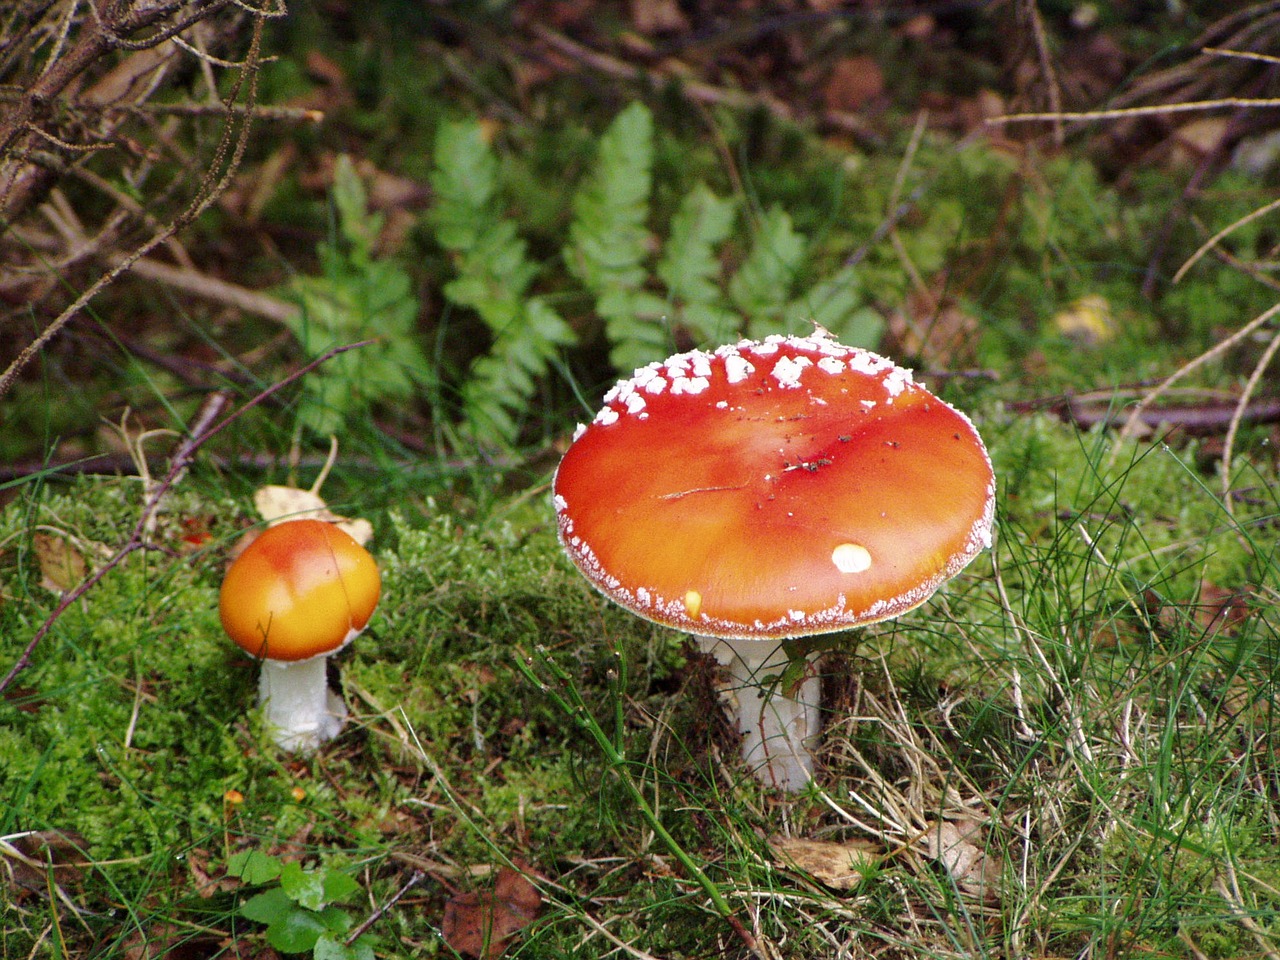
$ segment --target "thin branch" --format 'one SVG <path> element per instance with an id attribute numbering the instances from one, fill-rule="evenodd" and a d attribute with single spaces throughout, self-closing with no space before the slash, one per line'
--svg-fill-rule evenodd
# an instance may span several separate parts
<path id="1" fill-rule="evenodd" d="M 1227 236 L 1236 230 L 1280 207 L 1280 198 L 1253 210 L 1248 214 L 1223 228 L 1211 237 L 1183 263 L 1172 279 L 1172 283 L 1178 283 L 1186 273 L 1206 254 L 1220 243 Z"/>
<path id="2" fill-rule="evenodd" d="M 1249 401 L 1257 389 L 1263 374 L 1280 348 L 1280 333 L 1277 333 L 1271 340 L 1249 376 L 1229 425 L 1221 458 L 1221 470 L 1222 494 L 1225 508 L 1229 514 L 1234 515 L 1233 502 L 1231 496 L 1231 470 L 1235 439 L 1240 425 L 1249 406 Z"/>
<path id="3" fill-rule="evenodd" d="M 1050 112 L 1059 115 L 1059 119 L 1055 119 L 1053 127 L 1054 141 L 1059 147 L 1065 143 L 1064 127 L 1060 118 L 1061 112 L 1061 92 L 1051 59 L 1044 25 L 1037 6 L 1037 0 L 1024 0 L 1023 5 L 1031 24 L 1031 30 L 1035 43 L 1038 58 L 1048 93 Z"/>
<path id="4" fill-rule="evenodd" d="M 131 272 L 139 276 L 205 299 L 286 325 L 299 316 L 299 307 L 284 300 L 190 269 L 172 266 L 150 258 L 137 260 L 132 266 Z"/>
<path id="5" fill-rule="evenodd" d="M 48 343 L 104 289 L 140 260 L 202 214 L 228 186 L 238 167 L 245 151 L 251 126 L 248 112 L 255 106 L 257 86 L 257 69 L 263 32 L 264 20 L 254 20 L 254 29 L 247 60 L 249 64 L 231 91 L 230 99 L 234 101 L 238 96 L 240 87 L 247 77 L 249 86 L 245 106 L 235 112 L 240 122 L 237 135 L 235 121 L 228 124 L 219 143 L 208 174 L 191 204 L 169 226 L 154 234 L 100 277 L 83 292 L 30 343 L 18 355 L 0 375 L 0 398 L 6 394 L 21 372 Z M 0 137 L 0 155 L 6 147 Z M 226 162 L 220 177 L 215 173 Z"/>
<path id="6" fill-rule="evenodd" d="M 427 875 L 420 869 L 415 869 L 405 883 L 391 898 L 381 905 L 364 921 L 360 924 L 350 933 L 345 941 L 347 947 L 353 946 L 356 940 L 365 933 L 376 923 L 415 886 Z"/>
<path id="7" fill-rule="evenodd" d="M 1237 109 L 1280 109 L 1280 98 L 1249 98 L 1233 97 L 1183 103 L 1123 108 L 1107 110 L 1076 112 L 1062 112 L 1058 111 L 1004 115 L 985 119 L 985 124 L 994 126 L 1025 122 L 1043 122 L 1047 121 L 1076 123 L 1178 113 L 1195 112 L 1232 108 Z"/>
<path id="8" fill-rule="evenodd" d="M 1276 304 L 1215 345 L 1174 372 L 1140 401 L 1133 409 L 1120 432 L 1119 439 L 1123 441 L 1133 434 L 1144 413 L 1154 401 L 1170 389 L 1175 383 L 1200 366 L 1229 349 L 1280 313 L 1280 304 Z M 1120 450 L 1120 444 L 1115 444 L 1108 459 L 1108 467 L 1113 463 Z"/>

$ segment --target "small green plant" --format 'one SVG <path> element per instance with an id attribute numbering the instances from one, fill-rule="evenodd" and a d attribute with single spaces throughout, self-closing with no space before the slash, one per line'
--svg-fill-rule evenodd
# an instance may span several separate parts
<path id="1" fill-rule="evenodd" d="M 336 904 L 349 898 L 360 889 L 358 883 L 343 871 L 321 865 L 307 870 L 295 861 L 283 862 L 277 857 L 254 849 L 233 854 L 228 860 L 227 873 L 249 885 L 267 887 L 241 904 L 239 915 L 246 919 L 266 925 L 265 938 L 272 947 L 285 954 L 311 953 L 315 960 L 373 960 L 374 952 L 370 940 L 362 936 L 349 943 L 345 941 L 354 923 L 352 916 Z"/>
<path id="2" fill-rule="evenodd" d="M 410 275 L 399 263 L 375 255 L 375 243 L 384 218 L 368 210 L 365 189 L 350 159 L 343 155 L 335 166 L 332 200 L 336 216 L 336 236 L 319 247 L 322 275 L 294 278 L 288 292 L 301 309 L 289 324 L 308 357 L 315 357 L 336 346 L 367 339 L 375 342 L 332 359 L 304 380 L 305 401 L 299 414 L 302 425 L 322 435 L 341 432 L 345 423 L 368 412 L 377 403 L 408 399 L 418 386 L 433 381 L 432 368 L 417 339 L 415 329 L 418 307 Z"/>
<path id="3" fill-rule="evenodd" d="M 527 289 L 539 270 L 527 257 L 525 241 L 518 237 L 516 225 L 498 211 L 498 163 L 485 141 L 479 122 L 467 121 L 442 125 L 435 142 L 433 182 L 437 201 L 430 216 L 439 243 L 453 255 L 457 276 L 443 287 L 445 295 L 453 304 L 474 310 L 490 330 L 493 345 L 472 366 L 468 382 L 462 388 L 463 407 L 474 435 L 483 440 L 513 439 L 518 429 L 518 419 L 560 349 L 575 342 L 574 333 L 542 296 L 527 296 Z"/>

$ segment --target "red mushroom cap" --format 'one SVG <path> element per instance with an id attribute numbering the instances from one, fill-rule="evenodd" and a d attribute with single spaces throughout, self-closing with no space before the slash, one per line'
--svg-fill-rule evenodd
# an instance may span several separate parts
<path id="1" fill-rule="evenodd" d="M 641 369 L 611 390 L 592 424 L 580 428 L 555 474 L 554 493 L 560 540 L 579 569 L 607 596 L 642 617 L 700 635 L 729 638 L 782 638 L 834 631 L 897 616 L 922 603 L 991 543 L 995 485 L 990 459 L 970 419 L 913 382 L 910 372 L 873 353 L 840 345 L 821 333 L 805 337 L 780 337 L 682 354 Z"/>
<path id="2" fill-rule="evenodd" d="M 220 617 L 229 637 L 252 656 L 279 661 L 299 661 L 337 651 L 364 629 L 379 599 L 381 582 L 376 561 L 355 539 L 331 523 L 312 519 L 300 519 L 271 526 L 250 543 L 228 569 L 220 592 Z"/>

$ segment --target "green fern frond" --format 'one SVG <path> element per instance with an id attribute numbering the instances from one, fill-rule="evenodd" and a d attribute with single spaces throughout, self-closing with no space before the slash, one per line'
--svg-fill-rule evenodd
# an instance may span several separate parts
<path id="1" fill-rule="evenodd" d="M 376 403 L 409 399 L 420 385 L 431 382 L 432 369 L 416 338 L 418 303 L 408 271 L 395 262 L 374 257 L 374 245 L 382 224 L 382 216 L 368 211 L 365 188 L 348 157 L 342 156 L 336 166 L 332 198 L 338 219 L 335 241 L 319 245 L 322 276 L 296 277 L 286 292 L 301 307 L 297 316 L 288 322 L 304 351 L 313 358 L 333 347 L 365 339 L 375 340 L 371 345 L 337 356 L 303 380 L 304 402 L 299 413 L 302 425 L 322 435 L 339 433 L 353 417 L 362 416 Z"/>
<path id="2" fill-rule="evenodd" d="M 644 265 L 650 251 L 650 235 L 646 227 L 652 187 L 653 141 L 653 118 L 646 106 L 636 101 L 621 112 L 599 140 L 595 165 L 574 196 L 572 220 L 565 257 L 570 271 L 596 298 L 596 308 L 612 346 L 610 358 L 618 370 L 629 370 L 668 353 L 668 337 L 662 322 L 667 310 L 665 300 L 643 289 L 648 275 Z"/>
<path id="3" fill-rule="evenodd" d="M 814 323 L 837 335 L 841 343 L 849 346 L 874 347 L 883 333 L 883 321 L 879 314 L 866 304 L 861 283 L 854 268 L 844 267 L 828 279 L 820 281 L 789 304 L 784 315 L 789 332 L 807 332 Z"/>
<path id="4" fill-rule="evenodd" d="M 731 339 L 738 330 L 738 319 L 725 300 L 720 279 L 720 262 L 716 252 L 732 231 L 736 215 L 736 205 L 732 200 L 719 198 L 701 182 L 685 196 L 671 221 L 670 234 L 655 272 L 666 286 L 675 318 L 691 330 L 698 339 L 707 344 Z"/>
<path id="5" fill-rule="evenodd" d="M 761 219 L 749 253 L 730 281 L 728 287 L 731 300 L 746 316 L 748 333 L 757 338 L 772 334 L 788 332 L 785 313 L 792 287 L 804 256 L 806 245 L 805 238 L 795 230 L 790 216 L 777 206 L 770 208 Z"/>
<path id="6" fill-rule="evenodd" d="M 457 276 L 444 286 L 445 296 L 456 305 L 474 310 L 492 333 L 490 352 L 474 361 L 461 393 L 464 409 L 474 437 L 484 442 L 511 443 L 518 436 L 519 420 L 559 351 L 577 339 L 568 325 L 542 298 L 526 296 L 537 271 L 514 224 L 500 215 L 497 204 L 498 163 L 477 122 L 446 123 L 438 132 L 434 154 L 435 165 L 431 180 L 436 193 L 436 204 L 429 216 L 440 244 L 453 253 Z"/>

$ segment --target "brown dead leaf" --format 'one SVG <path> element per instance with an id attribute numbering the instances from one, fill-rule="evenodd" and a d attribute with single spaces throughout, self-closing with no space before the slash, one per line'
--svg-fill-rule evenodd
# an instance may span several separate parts
<path id="1" fill-rule="evenodd" d="M 1 697 L 5 703 L 21 712 L 30 713 L 36 713 L 48 703 L 47 699 L 42 696 L 38 688 L 25 686 L 11 686 L 5 689 Z"/>
<path id="2" fill-rule="evenodd" d="M 1230 121 L 1227 116 L 1221 117 L 1204 117 L 1193 120 L 1177 128 L 1173 134 L 1170 155 L 1170 164 L 1175 167 L 1192 167 L 1198 164 L 1207 156 L 1217 149 L 1227 135 Z"/>
<path id="3" fill-rule="evenodd" d="M 188 927 L 162 923 L 143 929 L 135 929 L 122 944 L 119 955 L 125 960 L 209 960 L 227 955 L 227 944 L 221 937 L 203 932 L 194 933 Z M 274 950 L 255 955 L 261 960 L 278 957 Z M 237 951 L 237 956 L 246 958 L 250 955 Z"/>
<path id="4" fill-rule="evenodd" d="M 1155 612 L 1157 622 L 1166 632 L 1191 625 L 1201 630 L 1206 636 L 1235 629 L 1248 618 L 1252 611 L 1250 603 L 1251 592 L 1248 588 L 1231 590 L 1218 585 L 1208 580 L 1202 580 L 1198 600 L 1194 603 L 1182 603 L 1170 602 L 1153 591 L 1147 591 L 1144 596 L 1147 607 Z"/>
<path id="5" fill-rule="evenodd" d="M 79 584 L 84 578 L 86 571 L 86 563 L 82 554 L 73 547 L 66 537 L 37 531 L 33 536 L 33 543 L 41 573 L 41 586 L 55 593 L 62 593 Z"/>
<path id="6" fill-rule="evenodd" d="M 459 953 L 487 960 L 499 956 L 521 930 L 536 918 L 541 906 L 541 896 L 526 876 L 519 871 L 504 867 L 498 871 L 493 892 L 475 892 L 456 894 L 446 903 L 441 931 L 446 942 Z"/>
<path id="7" fill-rule="evenodd" d="M 877 62 L 872 57 L 862 55 L 843 58 L 835 64 L 823 89 L 824 104 L 829 111 L 853 113 L 860 111 L 871 101 L 881 96 L 885 90 L 885 81 L 883 73 Z"/>
<path id="8" fill-rule="evenodd" d="M 778 865 L 807 874 L 825 885 L 838 890 L 848 890 L 857 886 L 867 871 L 885 851 L 875 842 L 854 839 L 838 843 L 786 837 L 772 837 L 768 843 Z"/>
<path id="9" fill-rule="evenodd" d="M 188 852 L 186 860 L 198 896 L 208 899 L 220 892 L 229 892 L 241 886 L 241 881 L 237 878 L 228 876 L 222 866 L 215 870 L 210 869 L 211 856 L 207 850 L 196 848 Z"/>
<path id="10" fill-rule="evenodd" d="M 931 823 L 927 833 L 921 838 L 926 856 L 941 863 L 961 890 L 989 900 L 997 899 L 1002 873 L 1002 864 L 999 856 L 988 847 L 982 826 L 972 819 Z"/>

